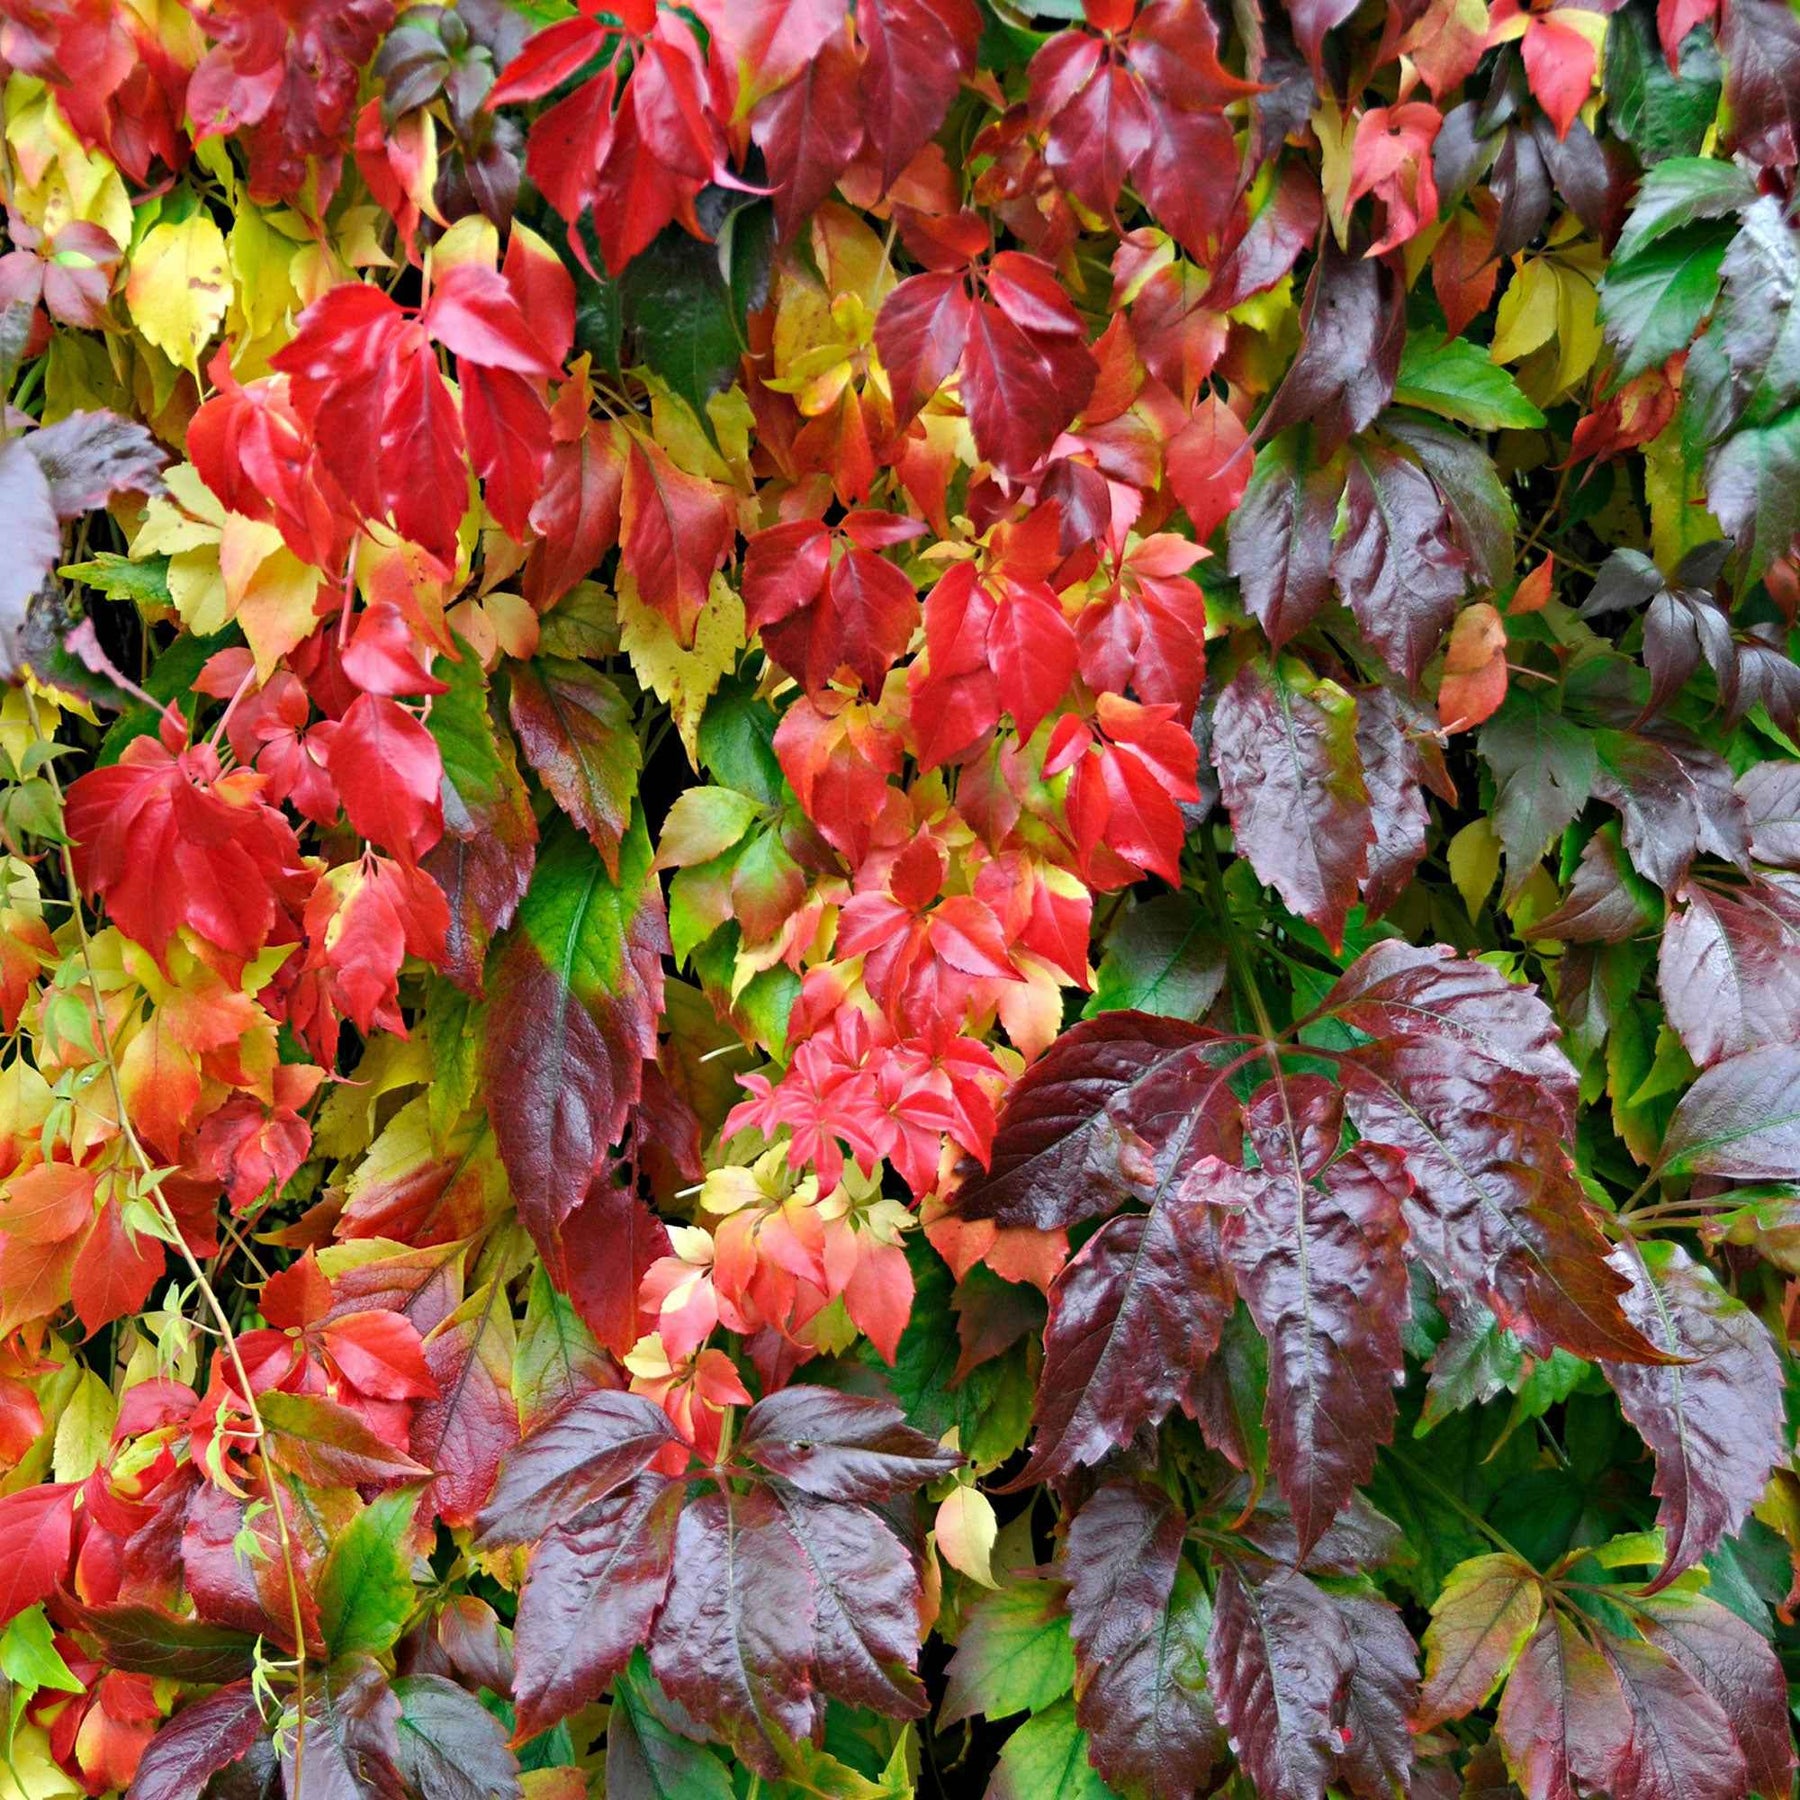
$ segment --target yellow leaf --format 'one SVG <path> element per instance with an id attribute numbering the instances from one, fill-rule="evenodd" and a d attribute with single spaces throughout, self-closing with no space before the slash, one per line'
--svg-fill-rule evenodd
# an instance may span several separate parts
<path id="1" fill-rule="evenodd" d="M 83 1369 L 74 1391 L 56 1426 L 52 1462 L 54 1480 L 61 1482 L 83 1481 L 94 1471 L 107 1448 L 117 1415 L 117 1404 L 108 1385 L 91 1370 Z"/>
<path id="2" fill-rule="evenodd" d="M 63 1772 L 51 1756 L 47 1734 L 36 1724 L 24 1723 L 13 1733 L 9 1758 L 0 1761 L 0 1800 L 58 1800 L 81 1793 L 80 1785 Z"/>
<path id="3" fill-rule="evenodd" d="M 991 1570 L 991 1557 L 997 1535 L 997 1522 L 990 1501 L 974 1486 L 959 1486 L 939 1505 L 935 1525 L 935 1542 L 940 1553 L 952 1567 L 984 1587 L 998 1587 Z"/>
<path id="4" fill-rule="evenodd" d="M 1448 845 L 1447 858 L 1452 879 L 1471 918 L 1476 918 L 1499 876 L 1501 853 L 1500 839 L 1484 816 L 1474 820 L 1457 832 Z"/>
<path id="5" fill-rule="evenodd" d="M 745 642 L 745 614 L 742 600 L 721 573 L 713 576 L 708 597 L 697 618 L 692 649 L 682 649 L 668 620 L 640 599 L 633 579 L 621 571 L 616 592 L 621 644 L 641 682 L 669 706 L 691 764 L 698 769 L 697 732 L 707 703 L 724 674 L 733 667 Z"/>
<path id="6" fill-rule="evenodd" d="M 234 343 L 233 366 L 240 379 L 249 379 L 267 370 L 267 359 L 288 337 L 291 314 L 296 310 L 298 299 L 290 271 L 298 245 L 275 227 L 268 214 L 246 203 L 237 213 L 226 243 L 234 284 L 234 297 L 228 320 Z"/>
<path id="7" fill-rule="evenodd" d="M 1673 573 L 1688 552 L 1703 543 L 1717 541 L 1724 532 L 1706 506 L 1705 457 L 1704 446 L 1688 447 L 1680 418 L 1672 421 L 1645 449 L 1645 486 L 1650 512 L 1652 553 L 1660 568 Z"/>
<path id="8" fill-rule="evenodd" d="M 1316 110 L 1310 121 L 1321 146 L 1321 181 L 1326 212 L 1339 246 L 1348 248 L 1349 191 L 1356 125 L 1351 114 L 1340 112 L 1334 104 L 1325 103 Z"/>
<path id="9" fill-rule="evenodd" d="M 127 306 L 144 337 L 173 360 L 198 376 L 201 351 L 220 328 L 232 296 L 227 246 L 219 227 L 205 211 L 198 211 L 179 224 L 161 223 L 149 230 L 133 254 L 126 286 Z"/>
<path id="10" fill-rule="evenodd" d="M 300 561 L 285 545 L 276 526 L 228 513 L 219 544 L 219 567 L 231 613 L 238 621 L 254 656 L 260 680 L 267 682 L 279 661 L 310 634 L 316 621 L 315 603 L 322 578 L 319 570 Z"/>
<path id="11" fill-rule="evenodd" d="M 1517 268 L 1499 304 L 1490 352 L 1491 361 L 1501 364 L 1516 362 L 1551 340 L 1557 326 L 1557 284 L 1551 267 L 1544 259 L 1532 259 Z"/>

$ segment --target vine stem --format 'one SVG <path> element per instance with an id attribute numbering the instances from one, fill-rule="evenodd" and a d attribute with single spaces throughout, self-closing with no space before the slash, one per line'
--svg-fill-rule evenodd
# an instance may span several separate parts
<path id="1" fill-rule="evenodd" d="M 231 1322 L 218 1294 L 189 1245 L 161 1189 L 159 1174 L 130 1121 L 113 1047 L 105 1026 L 104 999 L 92 957 L 92 942 L 80 902 L 71 846 L 65 837 L 58 850 L 96 1022 L 95 1036 L 100 1046 L 122 1138 L 138 1166 L 145 1192 L 168 1239 L 178 1252 L 215 1324 L 247 1409 L 249 1430 L 259 1460 L 264 1488 L 272 1508 L 287 1590 L 294 1638 L 297 1721 L 293 1762 L 293 1792 L 300 1793 L 306 1720 L 306 1646 L 303 1610 L 293 1540 L 267 1452 L 267 1434 Z M 65 796 L 52 759 L 44 764 L 61 816 Z M 26 688 L 26 702 L 34 733 L 43 736 L 35 696 Z"/>

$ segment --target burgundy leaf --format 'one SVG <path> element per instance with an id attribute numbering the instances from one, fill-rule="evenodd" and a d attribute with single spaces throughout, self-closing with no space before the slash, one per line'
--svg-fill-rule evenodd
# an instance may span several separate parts
<path id="1" fill-rule="evenodd" d="M 1560 1608 L 1548 1608 L 1510 1676 L 1497 1716 L 1496 1732 L 1510 1773 L 1529 1800 L 1576 1800 L 1577 1792 L 1609 1791 L 1616 1767 L 1630 1740 L 1632 1717 L 1617 1679 L 1605 1658 L 1591 1645 L 1569 1613 Z"/>
<path id="2" fill-rule="evenodd" d="M 1230 517 L 1228 567 L 1239 583 L 1242 601 L 1277 650 L 1306 628 L 1330 597 L 1334 527 L 1344 480 L 1341 465 L 1314 459 L 1304 434 L 1290 433 L 1274 439 L 1257 456 L 1243 498 Z"/>
<path id="3" fill-rule="evenodd" d="M 1340 942 L 1374 836 L 1369 797 L 1356 744 L 1356 701 L 1333 681 L 1315 678 L 1304 688 L 1291 682 L 1286 671 L 1245 663 L 1217 700 L 1211 751 L 1237 844 L 1260 878 L 1274 887 L 1290 908 L 1319 927 L 1334 945 Z"/>
<path id="4" fill-rule="evenodd" d="M 1269 1382 L 1265 1414 L 1272 1464 L 1293 1516 L 1301 1558 L 1311 1549 L 1356 1487 L 1369 1478 L 1378 1447 L 1393 1436 L 1394 1384 L 1402 1373 L 1401 1328 L 1408 1308 L 1401 1198 L 1410 1188 L 1399 1153 L 1365 1144 L 1338 1157 L 1315 1183 L 1293 1157 L 1264 1158 L 1264 1170 L 1237 1180 L 1246 1203 L 1229 1220 L 1224 1235 L 1240 1291 L 1269 1347 Z"/>
<path id="5" fill-rule="evenodd" d="M 743 1761 L 772 1780 L 780 1773 L 781 1759 L 771 1728 L 797 1741 L 810 1737 L 818 1717 L 812 1670 L 819 1604 L 807 1560 L 781 1505 L 767 1489 L 757 1488 L 744 1495 L 722 1489 L 692 1502 L 682 1513 L 677 1535 L 673 1582 L 649 1644 L 650 1661 L 662 1686 L 703 1724 L 720 1734 Z"/>
<path id="6" fill-rule="evenodd" d="M 1104 1226 L 1063 1270 L 1051 1288 L 1044 1363 L 1034 1414 L 1032 1460 L 1013 1485 L 1024 1485 L 1099 1459 L 1147 1425 L 1156 1426 L 1174 1404 L 1186 1401 L 1195 1376 L 1215 1349 L 1233 1299 L 1214 1201 L 1221 1194 L 1239 1195 L 1247 1177 L 1213 1158 L 1202 1158 L 1172 1190 L 1160 1193 L 1151 1213 L 1120 1216 Z"/>
<path id="7" fill-rule="evenodd" d="M 535 1547 L 519 1601 L 514 1644 L 519 1731 L 535 1735 L 599 1696 L 646 1637 L 669 1585 L 678 1519 L 684 1497 L 682 1485 L 646 1473 L 553 1529 Z"/>
<path id="8" fill-rule="evenodd" d="M 818 1688 L 849 1705 L 869 1707 L 895 1718 L 920 1718 L 929 1710 L 925 1692 L 915 1673 L 920 1633 L 920 1582 L 913 1558 L 879 1515 L 863 1507 L 824 1503 L 785 1493 L 779 1496 L 789 1529 L 809 1574 L 817 1618 L 811 1665 Z"/>
<path id="9" fill-rule="evenodd" d="M 901 1410 L 887 1402 L 808 1384 L 797 1384 L 761 1399 L 746 1413 L 738 1439 L 738 1450 L 762 1467 L 806 1493 L 828 1500 L 866 1503 L 890 1500 L 958 1467 L 959 1458 L 907 1424 Z"/>
<path id="10" fill-rule="evenodd" d="M 1343 1744 L 1344 1707 L 1358 1659 L 1350 1631 L 1333 1602 L 1303 1574 L 1282 1570 L 1253 1585 L 1233 1562 L 1220 1569 L 1208 1650 L 1209 1677 L 1218 1711 L 1244 1770 L 1265 1800 L 1321 1800 Z"/>
<path id="11" fill-rule="evenodd" d="M 640 1474 L 667 1445 L 678 1441 L 662 1409 L 643 1396 L 603 1389 L 577 1398 L 524 1440 L 504 1459 L 492 1497 L 478 1520 L 479 1543 L 490 1547 L 530 1543 Z"/>
<path id="12" fill-rule="evenodd" d="M 1662 938 L 1658 979 L 1667 1020 L 1696 1064 L 1704 1067 L 1764 1045 L 1800 1042 L 1800 895 L 1770 878 L 1754 881 L 1741 897 L 1690 885 L 1685 907 L 1669 916 Z"/>
<path id="13" fill-rule="evenodd" d="M 242 1758 L 267 1730 L 249 1680 L 240 1680 L 186 1706 L 163 1726 L 144 1752 L 128 1792 L 128 1800 L 184 1800 L 201 1791 L 211 1776 Z"/>
<path id="14" fill-rule="evenodd" d="M 1113 1787 L 1146 1800 L 1185 1800 L 1204 1786 L 1224 1751 L 1223 1735 L 1205 1685 L 1205 1644 L 1210 1612 L 1199 1580 L 1180 1556 L 1186 1522 L 1159 1490 L 1144 1483 L 1113 1482 L 1101 1487 L 1081 1508 L 1069 1530 L 1066 1560 L 1072 1579 L 1068 1610 L 1079 1670 L 1077 1722 L 1089 1733 L 1093 1765 Z"/>
<path id="15" fill-rule="evenodd" d="M 1653 1490 L 1662 1500 L 1656 1520 L 1665 1533 L 1666 1559 L 1653 1587 L 1664 1587 L 1739 1528 L 1767 1485 L 1770 1472 L 1785 1456 L 1783 1374 L 1775 1346 L 1760 1319 L 1721 1287 L 1712 1273 L 1674 1242 L 1655 1240 L 1615 1248 L 1609 1261 L 1631 1284 L 1624 1301 L 1626 1313 L 1652 1343 L 1683 1361 L 1666 1366 L 1608 1364 L 1605 1368 L 1626 1416 L 1657 1458 Z"/>

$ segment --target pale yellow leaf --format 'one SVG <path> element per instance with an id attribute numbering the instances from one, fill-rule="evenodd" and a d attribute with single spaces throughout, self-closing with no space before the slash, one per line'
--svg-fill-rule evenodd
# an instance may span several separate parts
<path id="1" fill-rule="evenodd" d="M 1487 819 L 1483 817 L 1474 820 L 1457 832 L 1448 845 L 1447 858 L 1452 879 L 1472 919 L 1476 917 L 1498 878 L 1501 858 L 1500 839 Z"/>
<path id="2" fill-rule="evenodd" d="M 682 649 L 668 620 L 640 599 L 634 580 L 621 571 L 616 594 L 621 644 L 641 682 L 669 706 L 691 764 L 698 768 L 697 733 L 707 703 L 725 673 L 733 667 L 746 639 L 743 601 L 721 573 L 713 575 L 709 595 L 698 616 L 692 649 Z"/>
<path id="3" fill-rule="evenodd" d="M 53 1478 L 59 1482 L 81 1482 L 94 1471 L 107 1448 L 117 1416 L 117 1403 L 109 1387 L 95 1372 L 84 1368 L 56 1427 L 52 1459 Z"/>
<path id="4" fill-rule="evenodd" d="M 992 1507 L 986 1496 L 973 1486 L 958 1486 L 939 1506 L 935 1523 L 935 1540 L 940 1554 L 956 1570 L 987 1588 L 998 1587 L 991 1570 L 991 1559 L 997 1536 L 997 1521 Z"/>
<path id="5" fill-rule="evenodd" d="M 198 211 L 182 222 L 157 224 L 145 236 L 133 254 L 126 286 L 127 307 L 143 336 L 175 362 L 198 375 L 202 351 L 222 325 L 232 292 L 227 246 L 219 227 L 205 211 Z"/>

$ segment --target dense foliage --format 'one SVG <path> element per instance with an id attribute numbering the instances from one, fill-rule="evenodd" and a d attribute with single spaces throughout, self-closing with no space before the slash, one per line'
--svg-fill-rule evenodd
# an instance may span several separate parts
<path id="1" fill-rule="evenodd" d="M 0 0 L 0 675 L 0 1797 L 668 1800 L 1450 1797 L 1724 1800 L 1791 1793 L 1800 1499 L 1788 1394 L 1800 1263 L 1800 15 L 1778 0 L 639 0 Z"/>

